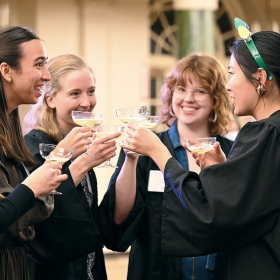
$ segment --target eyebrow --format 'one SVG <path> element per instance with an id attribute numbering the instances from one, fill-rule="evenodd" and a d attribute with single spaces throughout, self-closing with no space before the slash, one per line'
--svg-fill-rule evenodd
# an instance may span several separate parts
<path id="1" fill-rule="evenodd" d="M 39 60 L 47 60 L 49 58 L 47 57 L 46 57 L 43 56 L 39 57 L 34 60 L 35 62 Z"/>

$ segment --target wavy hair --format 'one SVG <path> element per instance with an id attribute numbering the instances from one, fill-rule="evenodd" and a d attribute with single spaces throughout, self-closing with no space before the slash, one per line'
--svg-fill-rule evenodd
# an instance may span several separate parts
<path id="1" fill-rule="evenodd" d="M 204 88 L 209 91 L 209 95 L 213 97 L 213 104 L 212 111 L 209 117 L 209 131 L 212 135 L 219 134 L 223 134 L 227 132 L 232 120 L 232 108 L 229 94 L 225 88 L 227 81 L 227 74 L 225 69 L 221 63 L 216 59 L 208 54 L 193 53 L 181 59 L 177 63 L 173 68 L 171 72 L 165 79 L 161 88 L 160 92 L 162 103 L 163 104 L 160 110 L 160 121 L 170 126 L 177 118 L 170 114 L 170 110 L 172 102 L 172 93 L 171 89 L 175 86 L 185 86 L 185 81 L 191 74 L 194 75 Z M 211 121 L 216 113 L 217 119 L 215 123 Z"/>
<path id="2" fill-rule="evenodd" d="M 70 54 L 65 54 L 54 57 L 48 61 L 47 66 L 51 76 L 51 80 L 45 83 L 42 96 L 39 99 L 38 103 L 32 106 L 26 115 L 24 120 L 25 122 L 25 133 L 27 133 L 31 130 L 34 129 L 43 131 L 47 134 L 53 139 L 57 141 L 61 140 L 63 136 L 58 122 L 56 116 L 56 109 L 49 106 L 46 101 L 46 96 L 51 95 L 55 96 L 61 89 L 61 78 L 67 74 L 72 71 L 78 70 L 82 68 L 88 68 L 93 75 L 93 72 L 89 66 L 84 59 L 76 55 Z"/>

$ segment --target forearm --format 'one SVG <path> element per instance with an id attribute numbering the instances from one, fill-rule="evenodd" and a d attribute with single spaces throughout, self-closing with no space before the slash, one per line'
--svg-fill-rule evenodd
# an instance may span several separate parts
<path id="1" fill-rule="evenodd" d="M 0 233 L 4 231 L 9 227 L 18 219 L 35 205 L 35 200 L 34 193 L 26 186 L 21 184 L 16 187 L 13 192 L 8 195 L 7 198 L 3 198 L 3 199 L 0 203 L 0 215 L 1 219 L 0 226 Z"/>
<path id="2" fill-rule="evenodd" d="M 119 174 L 116 181 L 115 192 L 115 202 L 114 221 L 116 224 L 120 224 L 124 222 L 127 217 L 132 209 L 134 205 L 136 196 L 136 171 L 137 159 L 129 159 L 127 156 Z"/>
<path id="3" fill-rule="evenodd" d="M 93 168 L 92 165 L 92 159 L 89 157 L 85 155 L 82 155 L 73 161 L 69 167 L 70 172 L 75 186 L 79 186 L 78 185 L 89 170 Z"/>
<path id="4" fill-rule="evenodd" d="M 164 144 L 160 143 L 161 145 L 156 146 L 152 151 L 150 151 L 149 155 L 154 161 L 157 164 L 160 169 L 162 173 L 164 173 L 164 169 L 167 162 L 172 156 L 171 154 Z"/>

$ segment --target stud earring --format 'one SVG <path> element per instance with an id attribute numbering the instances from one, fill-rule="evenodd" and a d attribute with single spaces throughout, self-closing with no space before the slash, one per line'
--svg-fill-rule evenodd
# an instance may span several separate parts
<path id="1" fill-rule="evenodd" d="M 8 82 L 11 83 L 11 78 L 8 78 Z"/>

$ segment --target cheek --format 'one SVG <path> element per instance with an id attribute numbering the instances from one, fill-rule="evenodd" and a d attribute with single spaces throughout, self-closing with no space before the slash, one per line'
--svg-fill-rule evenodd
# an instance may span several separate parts
<path id="1" fill-rule="evenodd" d="M 92 111 L 95 107 L 97 103 L 97 100 L 95 96 L 94 96 L 90 98 L 91 108 Z"/>

